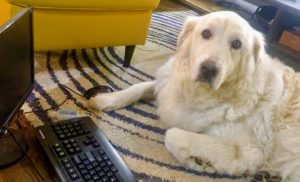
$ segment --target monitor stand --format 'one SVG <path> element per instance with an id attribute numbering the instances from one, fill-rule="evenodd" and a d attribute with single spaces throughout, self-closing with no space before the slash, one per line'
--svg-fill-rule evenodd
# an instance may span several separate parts
<path id="1" fill-rule="evenodd" d="M 24 156 L 26 151 L 28 150 L 28 146 L 24 138 L 25 138 L 23 134 L 20 130 L 10 129 L 8 130 L 11 132 L 5 131 L 5 133 L 0 135 L 0 169 L 2 169 L 11 165 L 15 163 L 20 160 Z M 12 135 L 15 137 L 16 141 L 14 139 Z M 22 149 L 20 147 L 21 145 Z M 15 142 L 17 141 L 18 143 Z M 18 144 L 19 142 L 19 146 Z"/>

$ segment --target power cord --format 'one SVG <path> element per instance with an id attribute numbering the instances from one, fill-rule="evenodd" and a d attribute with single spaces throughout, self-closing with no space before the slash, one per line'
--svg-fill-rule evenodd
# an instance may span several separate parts
<path id="1" fill-rule="evenodd" d="M 25 156 L 26 158 L 30 163 L 33 168 L 36 172 L 40 179 L 37 180 L 41 182 L 45 181 L 43 176 L 42 175 L 36 167 L 33 162 L 28 155 L 27 152 L 18 141 L 13 134 L 9 129 L 10 128 L 4 127 L 2 127 L 1 130 L 3 130 L 3 129 L 7 131 L 11 136 L 15 142 L 18 146 L 19 148 Z M 22 134 L 23 136 L 23 131 Z M 20 126 L 20 123 L 19 124 Z"/>
<path id="2" fill-rule="evenodd" d="M 66 86 L 65 85 L 59 84 L 59 86 L 64 87 L 66 89 L 67 89 L 77 95 L 81 97 L 83 97 L 85 96 L 81 94 Z"/>
<path id="3" fill-rule="evenodd" d="M 63 101 L 59 104 L 56 106 L 45 109 L 39 109 L 33 108 L 32 111 L 23 112 L 22 114 L 26 114 L 38 112 L 43 112 L 41 111 L 45 112 L 50 110 L 54 110 L 57 109 L 65 103 L 68 99 L 69 98 L 65 98 L 64 101 Z M 36 100 L 35 98 L 35 105 L 39 106 L 40 108 L 41 106 L 40 101 L 41 100 L 37 98 Z"/>
<path id="4" fill-rule="evenodd" d="M 27 114 L 37 112 L 43 112 L 41 111 L 45 112 L 51 110 L 55 110 L 57 109 L 65 103 L 68 99 L 69 98 L 65 98 L 61 103 L 56 106 L 45 109 L 39 109 L 33 108 L 32 111 L 24 112 L 21 114 Z M 58 85 L 68 90 L 81 97 L 85 97 L 84 96 L 70 88 L 64 85 L 60 84 Z M 34 102 L 35 102 L 34 104 L 40 107 L 41 108 L 42 108 L 41 106 L 40 99 L 38 98 L 36 98 Z"/>

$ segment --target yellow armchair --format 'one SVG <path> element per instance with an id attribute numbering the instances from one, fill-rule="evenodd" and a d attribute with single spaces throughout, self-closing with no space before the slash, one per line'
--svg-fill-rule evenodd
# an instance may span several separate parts
<path id="1" fill-rule="evenodd" d="M 149 24 L 152 12 L 158 5 L 159 0 L 62 0 L 7 0 L 10 5 L 10 10 L 0 12 L 1 17 L 7 16 L 2 13 L 11 13 L 13 14 L 19 11 L 23 6 L 33 6 L 33 12 L 34 47 L 35 51 L 57 50 L 79 48 L 85 48 L 109 46 L 119 46 L 124 45 L 126 46 L 124 66 L 129 66 L 135 45 L 144 44 L 146 39 Z M 0 0 L 0 4 L 4 4 L 6 0 Z"/>

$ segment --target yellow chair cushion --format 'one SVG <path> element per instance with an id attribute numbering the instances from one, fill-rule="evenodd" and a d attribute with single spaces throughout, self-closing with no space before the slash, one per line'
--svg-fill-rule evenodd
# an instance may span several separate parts
<path id="1" fill-rule="evenodd" d="M 11 8 L 10 3 L 9 5 L 6 1 L 0 0 L 0 25 L 2 25 L 4 23 L 10 18 L 11 14 Z"/>
<path id="2" fill-rule="evenodd" d="M 0 2 L 7 1 L 11 4 L 11 11 L 13 15 L 18 12 L 24 7 L 29 6 L 33 6 L 34 47 L 36 51 L 55 50 L 109 46 L 132 45 L 144 44 L 146 38 L 152 12 L 153 9 L 158 6 L 160 0 L 0 0 Z"/>
<path id="3" fill-rule="evenodd" d="M 29 5 L 35 7 L 46 8 L 79 9 L 85 9 L 106 10 L 144 10 L 153 9 L 158 6 L 159 0 L 9 0 L 10 4 Z"/>

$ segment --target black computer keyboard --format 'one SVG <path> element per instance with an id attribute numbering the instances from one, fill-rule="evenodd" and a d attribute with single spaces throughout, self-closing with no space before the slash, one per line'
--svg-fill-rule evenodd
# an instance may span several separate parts
<path id="1" fill-rule="evenodd" d="M 116 181 L 125 182 L 129 182 L 136 181 L 134 176 L 101 131 L 94 123 L 90 117 L 80 117 L 82 118 L 77 118 L 58 122 L 51 125 L 45 125 L 35 128 L 37 138 L 59 177 L 61 181 L 73 181 L 104 182 L 108 181 L 112 182 Z"/>

